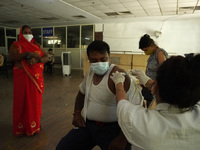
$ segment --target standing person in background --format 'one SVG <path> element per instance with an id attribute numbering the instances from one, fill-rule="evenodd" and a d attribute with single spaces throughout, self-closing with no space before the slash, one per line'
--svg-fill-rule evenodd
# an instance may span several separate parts
<path id="1" fill-rule="evenodd" d="M 158 67 L 168 58 L 168 54 L 165 50 L 161 48 L 157 45 L 155 43 L 153 39 L 152 40 L 148 34 L 146 34 L 142 36 L 139 42 L 139 49 L 141 49 L 146 55 L 150 55 L 147 61 L 146 74 L 149 77 L 153 80 L 157 79 L 156 78 L 156 72 Z M 147 108 L 153 99 L 153 96 L 150 90 L 143 85 L 142 86 L 142 94 L 147 102 Z"/>
<path id="2" fill-rule="evenodd" d="M 151 88 L 156 100 L 156 106 L 155 110 L 149 110 L 137 105 L 132 104 L 127 100 L 123 85 L 124 77 L 120 72 L 113 73 L 111 77 L 115 84 L 116 88 L 117 110 L 118 122 L 125 136 L 132 145 L 132 150 L 200 150 L 200 141 L 199 143 L 200 135 L 200 54 L 184 58 L 181 56 L 172 56 L 161 64 L 158 69 L 155 82 L 144 74 L 138 74 L 139 81 L 142 82 L 146 86 Z"/>
<path id="3" fill-rule="evenodd" d="M 47 54 L 49 59 L 48 62 L 45 63 L 45 64 L 47 67 L 47 72 L 50 74 L 52 74 L 52 68 L 54 64 L 55 60 L 55 55 L 53 54 L 53 50 L 51 48 L 49 49 Z"/>
<path id="4" fill-rule="evenodd" d="M 13 70 L 14 83 L 13 96 L 13 132 L 16 137 L 21 137 L 25 135 L 30 136 L 36 133 L 40 133 L 40 125 L 42 101 L 42 96 L 44 87 L 43 76 L 44 63 L 48 60 L 47 54 L 43 48 L 34 40 L 30 26 L 25 25 L 20 28 L 19 41 L 15 41 L 11 46 L 9 52 L 10 58 L 15 64 Z"/>
<path id="5" fill-rule="evenodd" d="M 110 64 L 110 50 L 109 46 L 106 42 L 100 41 L 94 41 L 87 47 L 87 55 L 91 66 L 86 75 L 83 81 L 79 87 L 79 91 L 77 95 L 74 109 L 74 113 L 73 124 L 75 128 L 71 130 L 68 134 L 61 139 L 57 146 L 56 150 L 90 150 L 97 145 L 103 150 L 130 150 L 130 145 L 127 141 L 122 132 L 117 122 L 116 109 L 115 84 L 110 78 L 111 74 L 116 71 L 120 71 L 125 72 L 117 66 L 113 64 Z M 142 105 L 143 99 L 139 88 L 134 80 L 127 74 L 125 76 L 124 89 L 129 101 L 136 105 Z"/>

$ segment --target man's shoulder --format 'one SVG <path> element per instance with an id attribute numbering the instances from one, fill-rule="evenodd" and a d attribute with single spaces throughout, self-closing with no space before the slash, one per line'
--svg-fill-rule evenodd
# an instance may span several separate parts
<path id="1" fill-rule="evenodd" d="M 129 76 L 127 75 L 126 74 L 125 79 L 124 86 L 126 91 L 128 91 L 128 90 L 130 86 L 131 81 Z M 118 71 L 118 72 L 122 72 L 126 73 L 126 71 L 118 66 L 114 66 L 110 74 L 110 75 L 115 72 Z M 110 80 L 111 80 L 111 79 L 110 78 Z"/>
<path id="2" fill-rule="evenodd" d="M 111 72 L 117 72 L 115 71 L 122 72 L 127 72 L 125 70 L 116 65 L 115 65 L 112 70 Z"/>

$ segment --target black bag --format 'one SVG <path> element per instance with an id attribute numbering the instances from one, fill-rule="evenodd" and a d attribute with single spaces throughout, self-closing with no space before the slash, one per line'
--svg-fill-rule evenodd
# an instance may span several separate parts
<path id="1" fill-rule="evenodd" d="M 141 93 L 142 91 L 142 94 L 145 100 L 150 101 L 150 103 L 153 99 L 153 96 L 151 92 L 148 88 L 144 87 L 143 86 Z"/>

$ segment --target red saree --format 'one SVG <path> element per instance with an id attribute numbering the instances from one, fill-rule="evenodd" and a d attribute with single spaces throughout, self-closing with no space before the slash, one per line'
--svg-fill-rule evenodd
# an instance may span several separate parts
<path id="1" fill-rule="evenodd" d="M 40 131 L 40 120 L 41 116 L 42 98 L 43 91 L 44 87 L 43 76 L 43 72 L 44 64 L 42 63 L 36 63 L 33 65 L 28 65 L 26 61 L 27 60 L 22 60 L 21 63 L 23 67 L 21 68 L 16 67 L 18 66 L 14 66 L 13 71 L 14 80 L 13 99 L 13 129 L 14 135 L 20 135 L 27 134 L 25 135 L 30 136 L 35 133 L 39 133 Z M 16 41 L 15 44 L 18 50 L 18 53 L 33 52 L 34 52 L 38 53 L 41 57 L 43 56 L 43 52 L 34 44 L 33 43 L 34 39 L 30 42 L 29 42 L 23 37 L 22 32 L 22 28 L 21 28 L 19 37 L 19 41 Z"/>

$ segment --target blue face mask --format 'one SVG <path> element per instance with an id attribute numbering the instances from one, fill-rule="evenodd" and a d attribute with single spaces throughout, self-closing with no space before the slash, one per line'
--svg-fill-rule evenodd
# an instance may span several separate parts
<path id="1" fill-rule="evenodd" d="M 109 62 L 99 62 L 95 63 L 90 63 L 91 67 L 91 68 L 95 73 L 99 75 L 103 75 L 108 71 L 109 67 Z"/>

